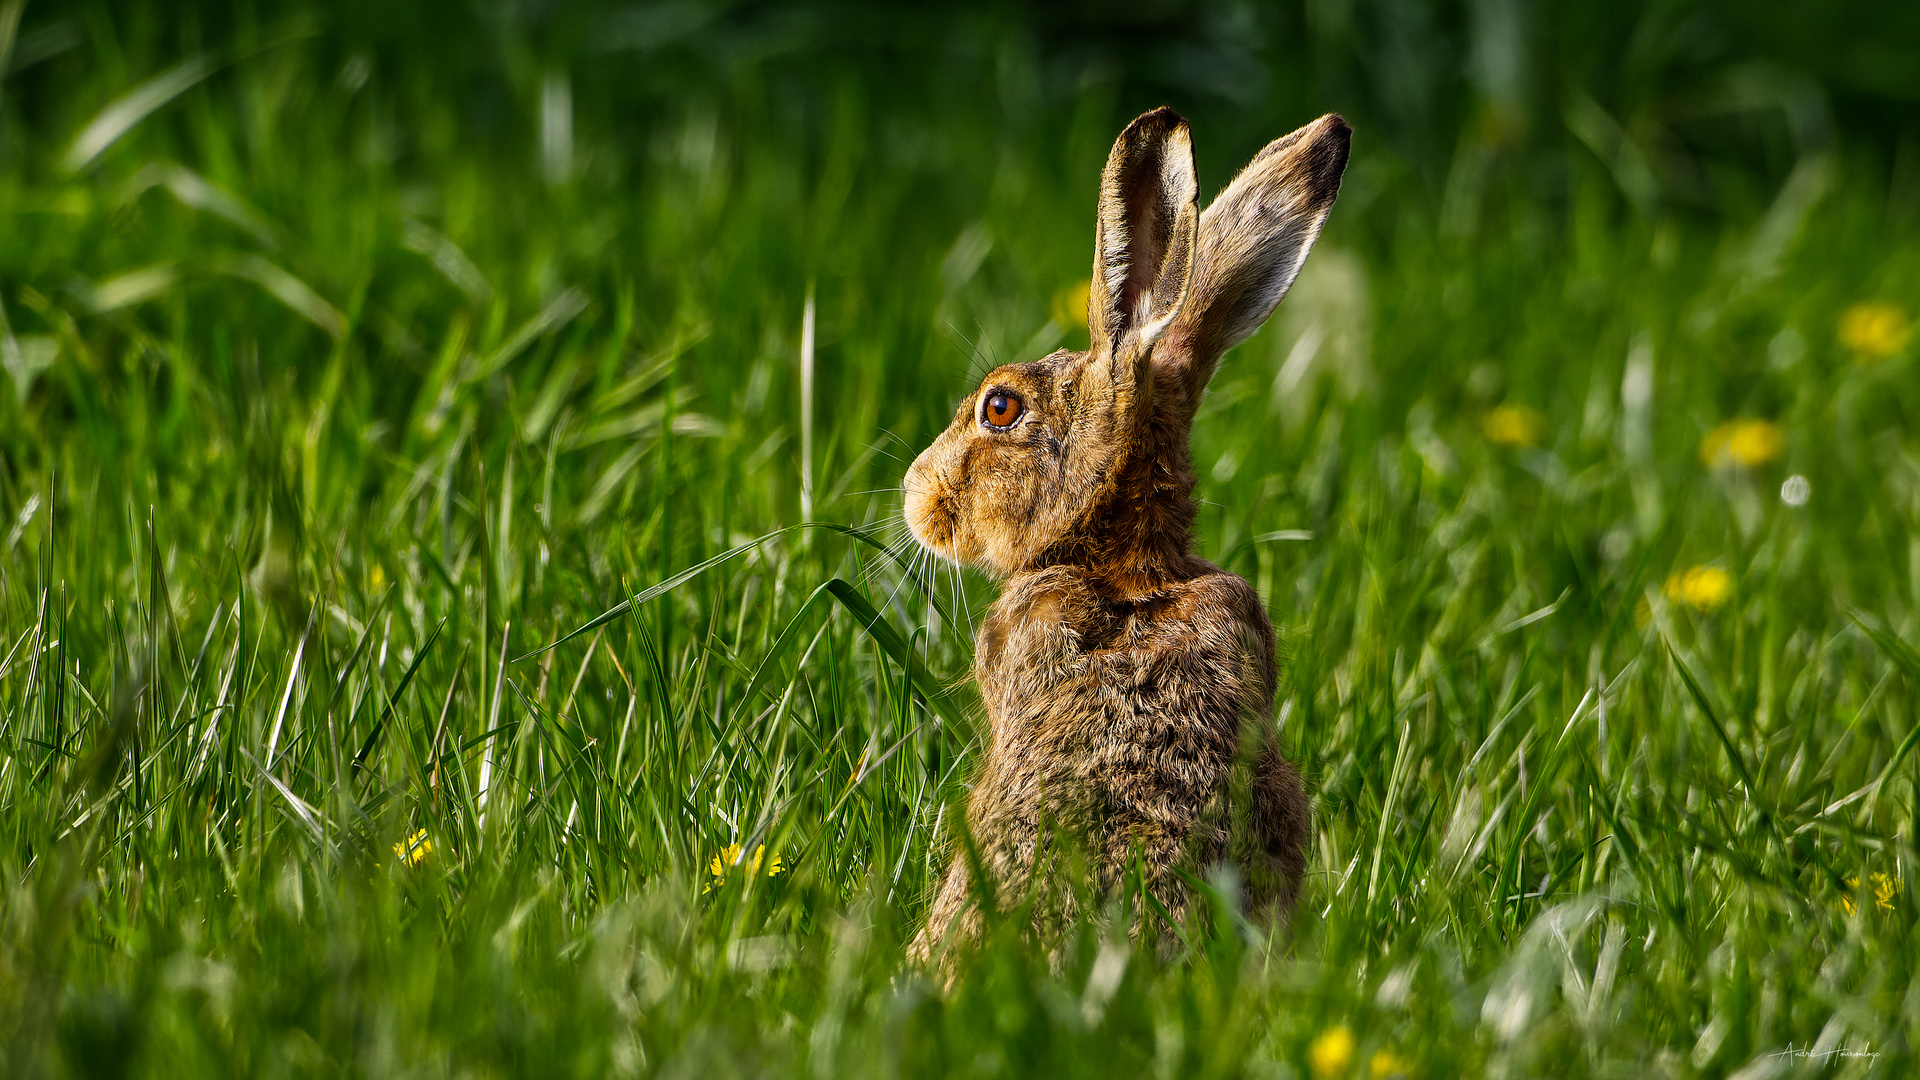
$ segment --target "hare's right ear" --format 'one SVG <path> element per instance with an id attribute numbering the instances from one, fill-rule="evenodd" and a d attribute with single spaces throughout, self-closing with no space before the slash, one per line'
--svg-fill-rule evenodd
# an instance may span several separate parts
<path id="1" fill-rule="evenodd" d="M 1348 158 L 1351 130 L 1338 114 L 1329 114 L 1267 145 L 1208 207 L 1200 223 L 1197 266 L 1189 297 L 1155 362 L 1156 391 L 1185 392 L 1190 405 L 1196 405 L 1220 355 L 1253 334 L 1266 321 L 1296 278 L 1335 200 Z"/>
<path id="2" fill-rule="evenodd" d="M 1095 260 L 1089 291 L 1089 324 L 1093 358 L 1144 362 L 1144 354 L 1178 313 L 1191 280 L 1198 225 L 1198 188 L 1187 121 L 1164 106 L 1135 119 L 1116 140 L 1104 171 L 1098 211 Z"/>

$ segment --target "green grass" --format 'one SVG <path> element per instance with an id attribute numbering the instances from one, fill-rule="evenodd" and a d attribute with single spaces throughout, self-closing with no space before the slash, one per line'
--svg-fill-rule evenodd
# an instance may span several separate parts
<path id="1" fill-rule="evenodd" d="M 1379 89 L 1340 94 L 1283 68 L 1244 101 L 1135 81 L 1010 16 L 923 16 L 885 33 L 829 11 L 638 9 L 608 24 L 582 14 L 354 23 L 138 6 L 28 9 L 0 107 L 0 297 L 7 319 L 0 444 L 0 1072 L 9 1075 L 1332 1075 L 1364 1076 L 1384 1049 L 1419 1075 L 1899 1075 L 1914 1067 L 1920 626 L 1919 340 L 1863 358 L 1836 331 L 1857 302 L 1920 309 L 1913 152 L 1763 104 L 1705 135 L 1677 98 L 1594 91 L 1539 91 L 1517 136 L 1507 99 L 1448 90 L 1437 135 Z M 992 584 L 896 558 L 899 475 L 984 366 L 1075 342 L 1049 310 L 1087 270 L 1094 180 L 1114 132 L 1161 97 L 1192 113 L 1209 192 L 1265 140 L 1334 107 L 1358 129 L 1347 189 L 1301 282 L 1270 328 L 1226 358 L 1196 430 L 1204 553 L 1257 585 L 1281 634 L 1280 739 L 1316 792 L 1315 852 L 1297 917 L 1271 936 L 1213 910 L 1174 957 L 1127 945 L 1125 905 L 1043 948 L 1007 924 L 950 985 L 903 962 L 979 749 L 967 634 Z M 1779 454 L 1749 467 L 1707 464 L 1702 440 L 1741 416 L 1778 424 Z M 807 295 L 817 302 L 814 430 L 802 433 L 798 354 Z M 1726 602 L 1692 607 L 1666 583 L 1695 565 L 1726 572 Z M 1538 446 L 1495 443 L 1486 417 L 1502 404 L 1540 419 Z M 709 872 L 731 843 L 779 856 L 778 876 Z M 812 517 L 847 529 L 803 529 L 800 447 L 811 447 Z M 551 650 L 527 656 L 638 595 L 645 599 Z M 613 53 L 611 24 L 665 43 Z M 432 850 L 412 865 L 394 847 L 424 829 Z"/>

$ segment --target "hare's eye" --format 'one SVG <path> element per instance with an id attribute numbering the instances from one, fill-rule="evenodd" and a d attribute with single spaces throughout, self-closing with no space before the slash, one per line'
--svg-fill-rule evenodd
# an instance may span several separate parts
<path id="1" fill-rule="evenodd" d="M 1004 392 L 995 392 L 986 398 L 983 404 L 982 415 L 983 421 L 988 427 L 1001 430 L 1007 429 L 1017 421 L 1023 412 L 1023 404 L 1017 396 Z"/>

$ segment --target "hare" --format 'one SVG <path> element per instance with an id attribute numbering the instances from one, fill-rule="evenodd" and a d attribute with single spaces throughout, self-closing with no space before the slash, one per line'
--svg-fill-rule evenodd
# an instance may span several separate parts
<path id="1" fill-rule="evenodd" d="M 1111 894 L 1133 873 L 1176 925 L 1190 902 L 1186 873 L 1230 859 L 1243 873 L 1251 908 L 1284 915 L 1304 867 L 1310 805 L 1300 776 L 1276 748 L 1270 718 L 1276 684 L 1274 631 L 1251 584 L 1190 553 L 1196 509 L 1188 436 L 1198 405 L 1220 355 L 1258 330 L 1290 288 L 1336 199 L 1352 132 L 1332 113 L 1270 143 L 1201 214 L 1188 124 L 1165 107 L 1136 118 L 1115 142 L 1102 176 L 1089 304 L 1090 348 L 996 368 L 960 407 L 950 427 L 912 463 L 903 482 L 907 526 L 927 551 L 1000 578 L 1003 590 L 978 630 L 974 673 L 988 715 L 990 740 L 967 802 L 967 831 L 911 950 L 925 960 L 950 939 L 976 938 L 983 924 L 975 893 L 1016 903 L 1059 835 L 1078 833 L 1098 892 Z M 974 865 L 992 879 L 983 891 L 970 881 Z"/>

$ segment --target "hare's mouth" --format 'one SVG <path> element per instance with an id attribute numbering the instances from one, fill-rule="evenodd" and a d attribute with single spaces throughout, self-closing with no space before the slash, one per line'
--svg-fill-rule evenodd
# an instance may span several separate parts
<path id="1" fill-rule="evenodd" d="M 917 543 L 934 554 L 954 560 L 956 518 L 944 496 L 909 492 L 905 502 L 905 517 L 909 530 Z"/>

